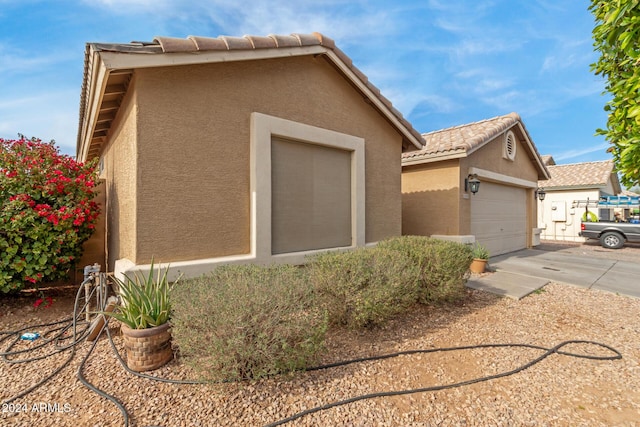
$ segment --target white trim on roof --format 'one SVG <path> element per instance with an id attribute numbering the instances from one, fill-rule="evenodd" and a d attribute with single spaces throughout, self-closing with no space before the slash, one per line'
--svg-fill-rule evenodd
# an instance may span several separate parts
<path id="1" fill-rule="evenodd" d="M 462 158 L 467 156 L 467 153 L 463 150 L 455 150 L 457 151 L 442 153 L 434 153 L 418 155 L 411 157 L 402 158 L 402 166 L 407 166 L 448 160 Z"/>
<path id="2" fill-rule="evenodd" d="M 161 53 L 134 53 L 101 51 L 100 56 L 106 68 L 110 70 L 117 69 L 142 68 L 189 65 L 250 60 L 257 60 L 310 55 L 327 53 L 328 48 L 318 45 L 312 46 L 300 46 L 288 48 L 284 47 L 277 48 L 255 49 L 216 50 Z"/>
<path id="3" fill-rule="evenodd" d="M 498 183 L 502 183 L 524 188 L 537 188 L 537 181 L 531 181 L 507 175 L 502 174 L 487 170 L 475 167 L 469 167 L 468 172 L 470 174 L 476 174 L 479 178 Z"/>
<path id="4" fill-rule="evenodd" d="M 399 132 L 418 149 L 423 148 L 423 142 L 413 134 L 396 114 L 391 107 L 387 105 L 358 76 L 332 49 L 320 45 L 270 48 L 260 49 L 214 50 L 208 51 L 165 53 L 136 53 L 116 52 L 96 49 L 92 44 L 87 66 L 93 73 L 88 80 L 90 93 L 82 125 L 82 141 L 77 153 L 79 159 L 86 161 L 106 82 L 111 71 L 129 69 L 189 65 L 238 61 L 271 59 L 298 56 L 319 55 L 325 55 L 352 84 L 365 95 L 368 99 Z"/>

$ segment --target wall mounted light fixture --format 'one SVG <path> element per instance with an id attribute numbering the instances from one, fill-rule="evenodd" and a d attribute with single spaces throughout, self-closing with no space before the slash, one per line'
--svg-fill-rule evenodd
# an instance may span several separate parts
<path id="1" fill-rule="evenodd" d="M 477 176 L 477 174 L 469 174 L 467 178 L 465 178 L 465 192 L 470 191 L 471 191 L 472 194 L 476 194 L 479 190 L 480 182 Z"/>
<path id="2" fill-rule="evenodd" d="M 545 200 L 546 192 L 543 187 L 540 187 L 536 189 L 534 193 L 534 197 L 536 197 L 541 201 Z"/>

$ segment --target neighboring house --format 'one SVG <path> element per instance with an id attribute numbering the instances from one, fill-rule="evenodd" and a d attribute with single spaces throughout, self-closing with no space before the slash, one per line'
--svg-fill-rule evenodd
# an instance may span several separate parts
<path id="1" fill-rule="evenodd" d="M 550 180 L 542 180 L 538 182 L 538 186 L 545 188 L 546 196 L 544 200 L 538 202 L 538 223 L 542 229 L 541 238 L 548 240 L 575 241 L 584 241 L 585 239 L 579 236 L 581 221 L 589 216 L 589 220 L 613 220 L 614 209 L 599 209 L 593 204 L 601 197 L 618 195 L 621 191 L 620 184 L 612 160 L 560 165 L 556 165 L 551 156 L 545 156 L 550 176 Z M 588 207 L 584 202 L 587 200 L 592 201 Z"/>
<path id="2" fill-rule="evenodd" d="M 309 34 L 179 39 L 159 36 L 150 43 L 111 44 L 91 43 L 87 45 L 81 99 L 77 157 L 83 161 L 100 158 L 100 174 L 106 190 L 104 208 L 105 233 L 93 237 L 102 242 L 107 271 L 145 270 L 153 259 L 193 277 L 224 263 L 303 262 L 306 256 L 323 250 L 360 247 L 401 233 L 401 152 L 423 147 L 423 138 L 330 40 L 319 33 Z"/>
<path id="3" fill-rule="evenodd" d="M 493 256 L 532 246 L 538 243 L 537 217 L 535 200 L 538 180 L 549 178 L 547 170 L 519 115 L 512 113 L 504 116 L 424 134 L 426 144 L 423 150 L 405 153 L 402 159 L 403 171 L 402 176 L 403 234 L 441 236 L 458 241 L 470 243 L 476 241 L 487 247 Z M 469 179 L 476 179 L 480 181 L 479 191 L 475 194 L 470 193 Z"/>

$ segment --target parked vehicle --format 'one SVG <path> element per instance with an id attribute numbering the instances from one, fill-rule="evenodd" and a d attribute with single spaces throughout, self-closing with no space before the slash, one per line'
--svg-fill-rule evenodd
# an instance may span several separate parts
<path id="1" fill-rule="evenodd" d="M 608 222 L 600 221 L 598 222 L 582 222 L 580 236 L 592 239 L 599 239 L 600 243 L 604 248 L 617 249 L 622 247 L 626 241 L 631 242 L 640 242 L 640 224 L 627 222 Z"/>
<path id="2" fill-rule="evenodd" d="M 598 200 L 580 200 L 574 201 L 573 206 L 580 207 L 585 206 L 585 215 L 581 225 L 581 231 L 579 235 L 586 238 L 594 239 L 598 239 L 603 247 L 613 249 L 617 249 L 622 247 L 626 241 L 631 242 L 640 242 L 640 222 L 635 215 L 627 215 L 629 218 L 624 218 L 624 214 L 637 214 L 640 207 L 640 197 L 636 196 L 609 196 L 602 197 Z M 589 221 L 589 207 L 600 209 L 615 209 L 615 221 Z"/>

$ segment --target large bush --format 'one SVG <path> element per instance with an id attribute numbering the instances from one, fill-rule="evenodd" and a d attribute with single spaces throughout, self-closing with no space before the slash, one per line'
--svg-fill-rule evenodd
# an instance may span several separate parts
<path id="1" fill-rule="evenodd" d="M 207 276 L 183 281 L 174 287 L 171 294 L 173 309 L 172 319 L 174 340 L 186 362 L 207 379 L 214 381 L 225 380 L 254 379 L 305 368 L 315 362 L 323 346 L 327 323 L 326 318 L 306 281 L 303 269 L 289 265 L 266 267 L 245 265 L 219 267 Z"/>
<path id="2" fill-rule="evenodd" d="M 395 315 L 405 311 L 418 300 L 419 285 L 418 281 L 420 273 L 418 266 L 405 252 L 380 247 L 374 247 L 345 252 L 329 252 L 314 257 L 308 266 L 310 281 L 318 292 L 325 307 L 328 312 L 331 323 L 345 325 L 351 328 L 358 328 L 382 324 Z"/>
<path id="3" fill-rule="evenodd" d="M 48 143 L 35 138 L 29 139 L 22 137 L 17 140 L 0 140 L 0 292 L 16 291 L 26 286 L 36 286 L 40 283 L 64 278 L 82 254 L 82 244 L 91 236 L 100 210 L 94 201 L 96 180 L 94 163 L 83 164 L 68 156 L 60 154 L 53 141 Z"/>
<path id="4" fill-rule="evenodd" d="M 402 236 L 380 242 L 377 247 L 380 250 L 389 250 L 402 252 L 411 258 L 412 262 L 419 270 L 419 300 L 423 303 L 446 301 L 452 301 L 462 296 L 464 292 L 464 286 L 472 259 L 472 248 L 463 244 L 420 236 Z"/>

